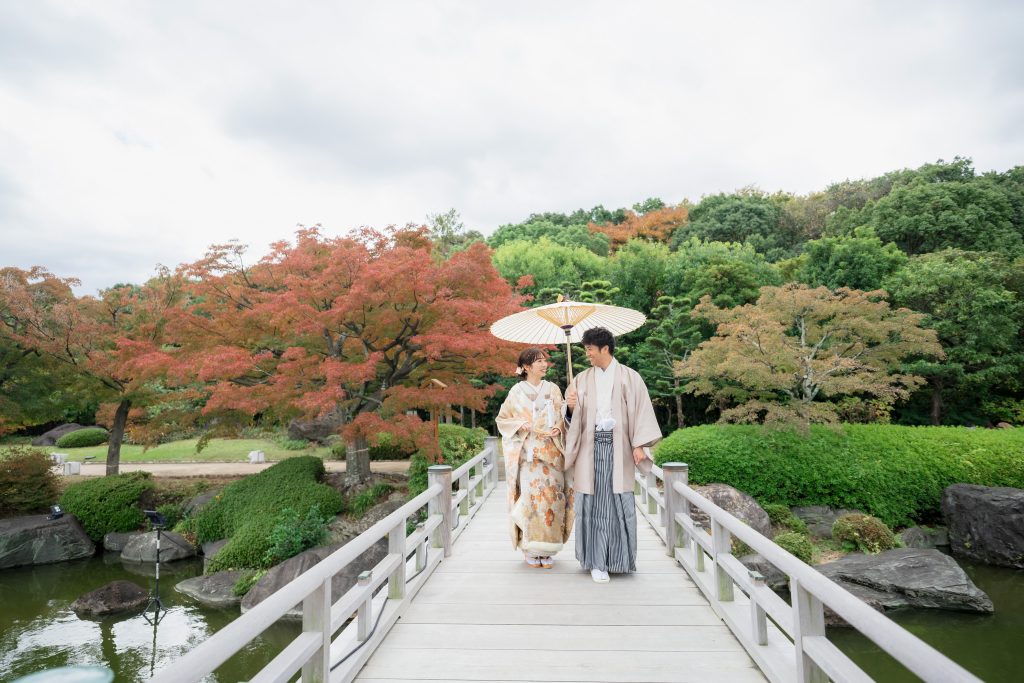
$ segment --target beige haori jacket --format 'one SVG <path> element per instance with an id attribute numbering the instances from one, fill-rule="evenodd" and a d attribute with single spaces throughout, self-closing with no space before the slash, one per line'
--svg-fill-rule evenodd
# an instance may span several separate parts
<path id="1" fill-rule="evenodd" d="M 654 446 L 662 437 L 645 383 L 636 371 L 618 362 L 612 396 L 612 413 L 615 423 L 613 430 L 614 463 L 613 478 L 613 493 L 633 492 L 635 469 L 647 474 L 654 463 L 648 457 L 635 466 L 632 454 L 633 448 Z M 595 368 L 589 368 L 574 378 L 578 399 L 566 437 L 565 462 L 566 471 L 573 471 L 575 492 L 592 495 L 594 491 L 594 435 L 596 420 L 596 395 Z"/>

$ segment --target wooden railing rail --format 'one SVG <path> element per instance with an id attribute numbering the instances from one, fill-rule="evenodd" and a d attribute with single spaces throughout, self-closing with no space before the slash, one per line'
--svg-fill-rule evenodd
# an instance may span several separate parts
<path id="1" fill-rule="evenodd" d="M 978 678 L 764 536 L 689 487 L 687 464 L 667 463 L 645 476 L 637 473 L 635 487 L 638 508 L 666 544 L 666 554 L 681 564 L 765 675 L 774 683 L 864 682 L 873 680 L 827 639 L 823 611 L 827 607 L 924 681 L 939 683 L 979 683 Z M 786 602 L 767 586 L 760 574 L 748 570 L 732 553 L 732 538 L 736 537 L 789 577 L 791 603 Z M 710 529 L 699 527 L 690 515 L 691 505 L 707 515 Z M 663 482 L 663 491 L 658 491 L 658 481 Z"/>
<path id="2" fill-rule="evenodd" d="M 488 436 L 484 450 L 454 471 L 446 464 L 428 468 L 428 489 L 353 539 L 158 673 L 150 680 L 156 683 L 200 682 L 298 604 L 302 605 L 302 632 L 250 681 L 262 683 L 290 681 L 301 669 L 301 680 L 307 683 L 351 681 L 443 558 L 451 554 L 452 544 L 494 489 L 497 479 L 497 438 Z M 357 584 L 340 596 L 331 596 L 331 579 L 383 538 L 388 538 L 388 554 L 372 569 L 361 574 Z M 410 520 L 417 518 L 425 505 L 428 515 L 411 534 L 406 534 Z M 452 496 L 453 479 L 459 482 L 459 494 Z"/>

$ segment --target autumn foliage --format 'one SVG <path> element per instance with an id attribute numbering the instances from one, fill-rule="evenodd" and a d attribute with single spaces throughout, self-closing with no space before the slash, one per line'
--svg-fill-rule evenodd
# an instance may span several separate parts
<path id="1" fill-rule="evenodd" d="M 758 302 L 730 309 L 717 308 L 706 295 L 692 314 L 718 325 L 715 337 L 701 344 L 685 362 L 677 364 L 677 373 L 689 379 L 688 392 L 712 397 L 714 407 L 721 409 L 721 421 L 803 425 L 838 421 L 836 402 L 844 397 L 873 399 L 890 406 L 924 383 L 921 378 L 900 372 L 901 362 L 916 357 L 942 357 L 935 331 L 920 327 L 924 316 L 905 309 L 891 310 L 883 291 L 867 292 L 842 288 L 834 292 L 824 287 L 813 289 L 799 283 L 778 287 L 763 287 Z"/>
<path id="2" fill-rule="evenodd" d="M 642 214 L 626 210 L 626 220 L 620 223 L 589 224 L 588 229 L 592 232 L 600 232 L 609 236 L 609 248 L 614 251 L 626 244 L 630 239 L 644 239 L 653 241 L 666 242 L 675 230 L 688 221 L 688 207 L 682 206 L 665 207 Z"/>

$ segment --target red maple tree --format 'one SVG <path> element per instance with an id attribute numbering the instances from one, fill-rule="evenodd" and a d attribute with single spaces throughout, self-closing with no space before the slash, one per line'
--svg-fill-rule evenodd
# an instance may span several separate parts
<path id="1" fill-rule="evenodd" d="M 592 232 L 600 232 L 609 236 L 610 248 L 613 252 L 623 246 L 631 239 L 645 239 L 653 241 L 667 242 L 674 231 L 688 221 L 688 208 L 684 205 L 668 206 L 641 214 L 626 210 L 627 218 L 622 223 L 588 224 L 588 229 Z"/>
<path id="2" fill-rule="evenodd" d="M 280 419 L 290 416 L 335 416 L 346 441 L 349 477 L 362 481 L 369 476 L 368 444 L 383 433 L 432 453 L 438 448 L 431 427 L 413 411 L 454 404 L 482 410 L 496 386 L 476 388 L 468 380 L 483 373 L 505 371 L 514 363 L 515 349 L 489 334 L 489 325 L 497 318 L 521 310 L 521 300 L 493 268 L 487 246 L 478 243 L 444 261 L 435 256 L 425 229 L 411 227 L 381 231 L 364 229 L 354 236 L 327 237 L 316 227 L 298 230 L 294 243 L 279 241 L 258 263 L 246 264 L 246 247 L 235 243 L 213 246 L 204 258 L 179 270 L 189 286 L 191 301 L 175 328 L 183 346 L 173 374 L 179 383 L 202 382 L 210 392 L 203 411 L 246 418 L 270 412 Z"/>

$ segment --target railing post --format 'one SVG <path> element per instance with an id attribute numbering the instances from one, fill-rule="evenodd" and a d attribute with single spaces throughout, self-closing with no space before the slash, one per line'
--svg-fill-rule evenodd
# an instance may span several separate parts
<path id="1" fill-rule="evenodd" d="M 696 571 L 701 572 L 705 572 L 705 554 L 702 545 L 695 540 L 692 544 L 693 552 L 693 560 Z M 699 526 L 695 523 L 695 529 L 699 530 L 700 533 L 704 533 L 704 526 Z"/>
<path id="2" fill-rule="evenodd" d="M 665 512 L 666 550 L 667 555 L 674 558 L 675 554 L 675 548 L 680 545 L 680 536 L 675 516 L 681 507 L 680 502 L 683 498 L 675 489 L 674 484 L 678 482 L 686 483 L 688 472 L 688 464 L 673 462 L 664 464 L 662 468 L 664 481 L 663 499 Z"/>
<path id="3" fill-rule="evenodd" d="M 330 666 L 331 624 L 331 579 L 329 578 L 303 600 L 302 607 L 303 632 L 319 632 L 321 636 L 321 643 L 320 647 L 310 660 L 302 665 L 302 680 L 317 683 L 327 682 Z"/>
<path id="4" fill-rule="evenodd" d="M 802 587 L 797 579 L 791 578 L 790 583 L 792 600 L 794 629 L 793 638 L 796 656 L 796 680 L 800 683 L 828 683 L 828 678 L 824 671 L 803 651 L 803 638 L 809 636 L 825 636 L 824 610 L 823 605 L 816 597 Z"/>
<path id="5" fill-rule="evenodd" d="M 415 560 L 415 566 L 416 572 L 422 571 L 426 565 L 427 547 L 428 539 L 424 538 L 416 547 Z M 416 526 L 417 531 L 422 531 L 425 527 L 425 522 L 419 522 Z"/>
<path id="6" fill-rule="evenodd" d="M 653 471 L 646 473 L 645 485 L 644 487 L 648 513 L 653 515 L 658 512 L 656 495 L 657 491 L 657 478 L 654 472 Z M 664 527 L 664 512 L 662 512 L 662 522 Z"/>
<path id="7" fill-rule="evenodd" d="M 732 579 L 722 566 L 718 556 L 731 554 L 731 532 L 712 517 L 712 541 L 713 557 L 715 564 L 716 586 L 716 598 L 720 601 L 730 601 L 734 600 L 733 591 L 733 583 Z"/>
<path id="8" fill-rule="evenodd" d="M 433 534 L 433 548 L 443 548 L 445 557 L 450 557 L 452 548 L 451 534 L 453 517 L 452 510 L 452 469 L 450 465 L 433 465 L 428 468 L 428 487 L 438 484 L 441 488 L 441 492 L 436 498 L 432 498 L 428 506 L 429 515 L 438 514 L 442 515 L 442 522 L 435 530 Z"/>
<path id="9" fill-rule="evenodd" d="M 500 464 L 498 437 L 490 436 L 485 438 L 485 447 L 488 451 L 487 459 L 492 466 L 490 476 L 492 485 L 497 485 L 499 478 L 499 462 Z"/>
<path id="10" fill-rule="evenodd" d="M 465 492 L 459 505 L 459 512 L 460 516 L 464 516 L 468 515 L 470 509 L 473 501 L 473 493 L 469 484 L 470 480 L 470 471 L 468 470 L 459 477 L 459 487 L 460 493 Z"/>
<path id="11" fill-rule="evenodd" d="M 372 600 L 373 598 L 372 593 L 367 595 L 363 603 L 360 604 L 357 614 L 357 640 L 364 641 L 370 636 L 371 624 L 373 618 L 372 609 Z M 357 584 L 360 587 L 369 585 L 372 578 L 372 572 L 368 570 L 359 574 Z"/>
<path id="12" fill-rule="evenodd" d="M 483 498 L 484 494 L 486 479 L 485 469 L 486 455 L 485 458 L 478 463 L 475 468 L 476 474 L 478 481 L 475 488 L 475 498 Z"/>
<path id="13" fill-rule="evenodd" d="M 754 571 L 749 571 L 749 576 L 754 587 L 750 596 L 751 622 L 752 631 L 755 642 L 759 645 L 767 645 L 767 626 L 766 613 L 764 609 L 757 600 L 756 593 L 767 585 L 764 577 L 761 573 Z"/>
<path id="14" fill-rule="evenodd" d="M 388 534 L 388 554 L 398 554 L 401 562 L 389 578 L 389 598 L 399 600 L 404 598 L 406 581 L 406 532 L 407 518 L 403 518 Z"/>

